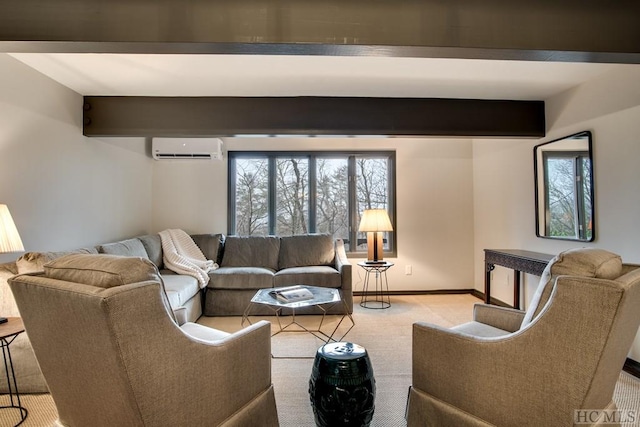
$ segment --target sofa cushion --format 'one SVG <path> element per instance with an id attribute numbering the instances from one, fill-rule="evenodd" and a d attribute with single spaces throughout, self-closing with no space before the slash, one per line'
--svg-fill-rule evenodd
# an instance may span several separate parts
<path id="1" fill-rule="evenodd" d="M 28 252 L 24 254 L 16 260 L 17 269 L 19 274 L 24 274 L 43 271 L 45 264 L 53 260 L 69 254 L 97 254 L 98 252 L 96 248 L 82 248 L 70 251 L 46 252 Z"/>
<path id="2" fill-rule="evenodd" d="M 100 245 L 98 249 L 99 252 L 105 254 L 122 256 L 148 258 L 149 260 L 149 256 L 144 246 L 138 238 L 133 238 L 126 240 Z"/>
<path id="3" fill-rule="evenodd" d="M 272 236 L 252 236 L 246 237 L 230 236 L 225 239 L 223 259 L 222 257 L 221 267 L 260 267 L 273 270 L 278 270 L 278 260 L 280 245 L 280 238 Z"/>
<path id="4" fill-rule="evenodd" d="M 151 234 L 136 237 L 138 238 L 142 244 L 149 258 L 159 269 L 163 269 L 163 256 L 161 240 L 159 234 Z"/>
<path id="5" fill-rule="evenodd" d="M 154 280 L 160 282 L 160 277 L 154 264 L 145 258 L 133 257 L 126 257 L 102 254 L 95 255 L 91 254 L 70 254 L 52 261 L 44 265 L 44 272 L 47 277 L 59 280 L 85 284 L 105 288 L 146 281 Z"/>
<path id="6" fill-rule="evenodd" d="M 249 289 L 254 290 L 273 287 L 274 270 L 257 267 L 221 267 L 209 273 L 210 280 L 208 286 L 211 289 Z"/>
<path id="7" fill-rule="evenodd" d="M 186 275 L 182 275 L 176 274 L 168 270 L 162 270 L 161 273 L 168 299 L 172 308 L 175 309 L 181 307 L 195 295 L 200 291 L 198 280 L 194 277 Z"/>
<path id="8" fill-rule="evenodd" d="M 281 269 L 293 267 L 314 266 L 326 266 L 334 264 L 335 252 L 333 238 L 330 234 L 311 234 L 307 235 L 300 235 L 281 237 L 278 266 Z"/>
<path id="9" fill-rule="evenodd" d="M 299 284 L 323 287 L 332 288 L 341 288 L 341 275 L 335 268 L 327 266 L 308 266 L 306 267 L 294 267 L 281 270 L 276 273 L 274 279 L 274 287 L 286 286 Z"/>
<path id="10" fill-rule="evenodd" d="M 197 246 L 199 247 L 206 259 L 211 260 L 219 264 L 222 256 L 223 244 L 225 240 L 225 236 L 219 233 L 217 234 L 201 234 L 191 235 L 191 237 Z"/>

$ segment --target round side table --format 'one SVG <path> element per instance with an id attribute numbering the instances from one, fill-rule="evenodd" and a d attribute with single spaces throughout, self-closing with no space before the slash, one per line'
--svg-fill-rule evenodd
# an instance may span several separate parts
<path id="1" fill-rule="evenodd" d="M 7 383 L 9 394 L 10 405 L 0 406 L 0 409 L 18 409 L 20 417 L 19 421 L 15 426 L 22 424 L 27 417 L 28 413 L 27 409 L 22 406 L 15 376 L 10 349 L 10 344 L 14 341 L 17 336 L 25 331 L 22 319 L 18 317 L 9 317 L 6 322 L 0 324 L 0 347 L 2 347 L 3 358 L 5 366 L 5 370 L 7 378 Z"/>
<path id="2" fill-rule="evenodd" d="M 364 308 L 375 309 L 385 309 L 391 306 L 388 283 L 387 270 L 392 267 L 394 263 L 384 261 L 375 263 L 363 262 L 358 262 L 358 265 L 365 270 L 365 275 L 364 279 L 362 297 L 359 305 Z M 370 279 L 373 273 L 375 282 L 373 291 L 369 289 Z"/>

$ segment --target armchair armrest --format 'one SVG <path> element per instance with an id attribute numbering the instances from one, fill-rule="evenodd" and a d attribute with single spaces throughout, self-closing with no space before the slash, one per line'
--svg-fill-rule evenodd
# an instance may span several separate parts
<path id="1" fill-rule="evenodd" d="M 348 260 L 344 246 L 344 241 L 341 239 L 336 239 L 335 244 L 335 268 L 340 272 L 342 280 L 342 288 L 343 292 L 347 292 L 351 293 L 352 287 L 352 265 Z"/>
<path id="2" fill-rule="evenodd" d="M 473 316 L 475 321 L 486 324 L 505 331 L 514 332 L 519 330 L 525 315 L 525 311 L 509 308 L 483 304 L 478 303 L 474 305 L 474 309 Z"/>

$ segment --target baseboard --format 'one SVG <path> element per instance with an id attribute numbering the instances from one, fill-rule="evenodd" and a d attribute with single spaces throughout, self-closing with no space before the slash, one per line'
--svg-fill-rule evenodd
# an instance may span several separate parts
<path id="1" fill-rule="evenodd" d="M 399 296 L 406 295 L 404 296 L 417 295 L 434 295 L 457 294 L 471 294 L 475 296 L 474 292 L 478 292 L 473 289 L 444 289 L 442 290 L 427 290 L 405 291 L 389 291 L 384 293 L 393 296 Z M 353 296 L 362 296 L 364 292 L 360 291 L 353 291 Z M 481 299 L 483 298 L 477 297 Z"/>
<path id="2" fill-rule="evenodd" d="M 640 362 L 634 360 L 629 358 L 627 358 L 623 366 L 623 371 L 624 371 L 638 378 L 640 378 Z"/>
<path id="3" fill-rule="evenodd" d="M 490 301 L 491 304 L 503 307 L 512 308 L 513 306 L 491 296 Z M 482 292 L 475 289 L 473 289 L 470 293 L 474 296 L 482 300 L 483 302 L 485 299 L 485 294 Z"/>

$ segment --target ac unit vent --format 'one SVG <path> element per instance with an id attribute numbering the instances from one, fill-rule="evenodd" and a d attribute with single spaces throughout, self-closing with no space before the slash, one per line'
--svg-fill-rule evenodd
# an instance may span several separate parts
<path id="1" fill-rule="evenodd" d="M 191 159 L 214 160 L 222 160 L 222 140 L 218 138 L 153 138 L 152 143 L 152 152 L 153 158 L 157 160 L 176 159 L 193 160 Z"/>

